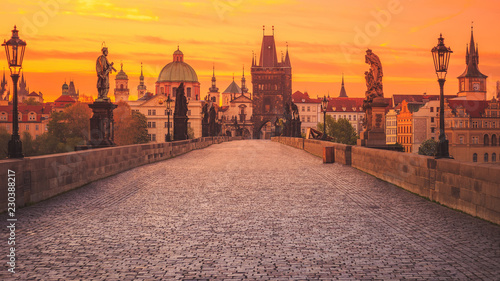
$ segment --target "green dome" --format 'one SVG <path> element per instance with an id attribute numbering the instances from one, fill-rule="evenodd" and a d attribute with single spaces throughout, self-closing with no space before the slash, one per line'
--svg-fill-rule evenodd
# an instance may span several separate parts
<path id="1" fill-rule="evenodd" d="M 197 75 L 195 71 L 191 66 L 184 62 L 180 61 L 175 61 L 166 65 L 162 70 L 159 75 L 157 82 L 198 82 Z"/>

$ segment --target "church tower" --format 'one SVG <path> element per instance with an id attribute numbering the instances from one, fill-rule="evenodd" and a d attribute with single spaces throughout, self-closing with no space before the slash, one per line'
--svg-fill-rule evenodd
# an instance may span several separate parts
<path id="1" fill-rule="evenodd" d="M 67 83 L 65 82 L 62 87 L 62 95 L 68 95 L 69 87 Z"/>
<path id="2" fill-rule="evenodd" d="M 137 88 L 138 94 L 138 98 L 139 98 L 143 97 L 146 93 L 147 92 L 147 88 L 145 84 L 144 83 L 144 79 L 143 70 L 142 61 L 141 63 L 141 69 L 140 82 Z"/>
<path id="3" fill-rule="evenodd" d="M 470 44 L 466 48 L 466 68 L 462 75 L 458 76 L 459 84 L 459 88 L 458 97 L 464 97 L 468 100 L 486 100 L 486 92 L 487 94 L 486 82 L 487 76 L 481 73 L 478 68 L 479 60 L 478 49 L 478 45 L 474 43 L 473 31 L 473 27 L 471 27 L 471 33 Z"/>
<path id="4" fill-rule="evenodd" d="M 115 102 L 123 101 L 128 102 L 129 97 L 128 80 L 129 80 L 127 75 L 126 74 L 123 70 L 123 62 L 121 65 L 121 69 L 117 74 L 115 79 L 116 87 L 114 90 L 115 100 Z"/>
<path id="5" fill-rule="evenodd" d="M 260 58 L 257 62 L 256 58 L 252 58 L 252 65 L 251 72 L 253 88 L 253 106 L 254 138 L 259 138 L 262 127 L 268 127 L 269 123 L 273 124 L 275 120 L 283 115 L 286 104 L 291 102 L 292 90 L 292 76 L 290 59 L 287 46 L 285 59 L 278 63 L 274 34 L 274 25 L 272 30 L 272 35 L 265 35 L 265 26 L 263 29 L 263 38 L 261 48 Z"/>
<path id="6" fill-rule="evenodd" d="M 221 105 L 220 102 L 220 95 L 219 90 L 216 86 L 216 82 L 214 66 L 213 67 L 213 75 L 211 81 L 211 86 L 209 89 L 208 95 L 209 95 L 212 102 L 219 106 Z"/>
<path id="7" fill-rule="evenodd" d="M 7 88 L 7 81 L 5 77 L 5 71 L 4 69 L 3 78 L 0 84 L 0 100 L 6 100 L 8 101 L 10 94 L 8 89 Z"/>
<path id="8" fill-rule="evenodd" d="M 341 89 L 340 91 L 339 98 L 345 97 L 346 98 L 348 97 L 346 93 L 346 91 L 344 87 L 344 74 L 342 74 L 342 80 Z"/>

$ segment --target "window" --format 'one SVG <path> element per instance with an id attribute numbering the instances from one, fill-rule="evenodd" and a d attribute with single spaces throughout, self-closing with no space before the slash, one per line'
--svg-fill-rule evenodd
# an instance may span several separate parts
<path id="1" fill-rule="evenodd" d="M 307 116 L 307 122 L 311 122 L 311 120 L 310 116 Z"/>
<path id="2" fill-rule="evenodd" d="M 39 130 L 39 125 L 35 125 L 35 130 L 39 131 L 37 130 Z"/>
<path id="3" fill-rule="evenodd" d="M 152 134 L 152 141 L 156 141 L 156 134 Z"/>
<path id="4" fill-rule="evenodd" d="M 301 109 L 302 112 L 306 111 L 305 110 L 305 106 L 302 106 Z"/>
<path id="5" fill-rule="evenodd" d="M 347 115 L 344 115 L 343 118 L 346 119 L 347 119 Z"/>
<path id="6" fill-rule="evenodd" d="M 156 122 L 148 122 L 147 125 L 148 123 L 148 128 L 156 128 Z"/>
<path id="7" fill-rule="evenodd" d="M 186 97 L 190 98 L 191 96 L 191 87 L 189 87 L 187 88 Z"/>
<path id="8" fill-rule="evenodd" d="M 333 119 L 336 120 L 337 118 L 337 116 L 335 115 L 333 115 Z"/>
<path id="9" fill-rule="evenodd" d="M 492 146 L 496 146 L 497 144 L 497 137 L 494 133 L 491 138 L 491 144 Z"/>
<path id="10" fill-rule="evenodd" d="M 29 121 L 35 121 L 36 119 L 36 114 L 32 112 L 33 113 L 30 113 L 29 117 Z"/>
<path id="11" fill-rule="evenodd" d="M 152 135 L 150 134 L 148 134 L 148 138 L 150 142 L 152 139 Z"/>
<path id="12" fill-rule="evenodd" d="M 353 120 L 356 121 L 356 115 L 353 115 Z"/>
<path id="13" fill-rule="evenodd" d="M 435 122 L 435 118 L 433 117 L 431 117 L 431 123 L 434 123 Z"/>
<path id="14" fill-rule="evenodd" d="M 348 117 L 349 121 L 353 120 L 352 119 L 352 116 L 350 114 Z"/>
<path id="15" fill-rule="evenodd" d="M 477 153 L 474 153 L 473 156 L 473 162 L 477 162 Z"/>
<path id="16" fill-rule="evenodd" d="M 435 127 L 431 127 L 431 133 L 435 133 Z"/>
<path id="17" fill-rule="evenodd" d="M 459 139 L 459 143 L 462 144 L 464 143 L 464 136 L 460 136 Z"/>
<path id="18" fill-rule="evenodd" d="M 434 112 L 434 107 L 430 107 L 430 112 Z"/>
<path id="19" fill-rule="evenodd" d="M 477 121 L 473 121 L 472 124 L 472 128 L 478 128 L 478 122 Z"/>
<path id="20" fill-rule="evenodd" d="M 489 158 L 489 157 L 488 153 L 485 153 L 484 156 L 484 162 L 488 162 Z"/>
<path id="21" fill-rule="evenodd" d="M 148 116 L 152 115 L 152 110 L 150 109 L 148 109 Z"/>
<path id="22" fill-rule="evenodd" d="M 5 121 L 7 120 L 7 116 L 9 116 L 5 113 L 7 112 L 2 112 L 0 116 L 0 120 Z"/>
<path id="23" fill-rule="evenodd" d="M 152 115 L 156 115 L 156 110 L 154 108 L 152 111 Z"/>
<path id="24" fill-rule="evenodd" d="M 26 125 L 25 127 L 26 131 L 29 131 L 29 125 Z"/>
<path id="25" fill-rule="evenodd" d="M 484 141 L 483 145 L 485 146 L 489 146 L 489 137 L 486 133 L 484 136 Z"/>
<path id="26" fill-rule="evenodd" d="M 494 162 L 496 162 L 496 153 L 492 153 L 491 157 L 491 161 Z"/>
<path id="27" fill-rule="evenodd" d="M 478 141 L 479 137 L 475 136 L 473 136 L 472 139 L 472 144 L 478 144 Z"/>
<path id="28" fill-rule="evenodd" d="M 310 112 L 310 106 L 307 106 L 307 112 Z"/>

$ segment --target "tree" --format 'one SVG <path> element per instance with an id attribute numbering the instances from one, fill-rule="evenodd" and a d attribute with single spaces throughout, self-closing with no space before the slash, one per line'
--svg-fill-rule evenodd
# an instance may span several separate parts
<path id="1" fill-rule="evenodd" d="M 147 117 L 140 113 L 136 111 L 132 111 L 130 107 L 125 101 L 120 101 L 117 103 L 118 107 L 114 111 L 115 133 L 114 137 L 117 145 L 125 145 L 142 143 L 146 143 L 149 141 L 147 127 Z"/>
<path id="2" fill-rule="evenodd" d="M 11 134 L 9 134 L 5 128 L 6 127 L 0 127 L 0 159 L 2 159 L 7 158 L 8 154 L 8 143 L 11 138 Z"/>
<path id="3" fill-rule="evenodd" d="M 190 126 L 189 125 L 187 129 L 188 139 L 194 139 L 194 129 Z"/>
<path id="4" fill-rule="evenodd" d="M 36 155 L 37 151 L 34 140 L 29 132 L 25 131 L 26 132 L 23 132 L 21 137 L 23 154 L 27 157 Z"/>
<path id="5" fill-rule="evenodd" d="M 429 140 L 425 140 L 420 146 L 418 152 L 419 155 L 434 156 L 437 154 L 438 142 L 433 139 L 427 139 Z"/>
<path id="6" fill-rule="evenodd" d="M 327 115 L 326 118 L 326 134 L 329 136 L 334 137 L 336 142 L 351 145 L 355 145 L 357 141 L 357 135 L 355 130 L 348 120 L 342 118 L 337 121 L 332 117 Z M 319 131 L 323 132 L 323 123 L 319 122 L 317 126 Z"/>
<path id="7" fill-rule="evenodd" d="M 23 101 L 22 102 L 23 104 L 28 105 L 40 105 L 42 104 L 38 101 L 35 101 L 35 98 L 31 97 L 32 98 L 26 99 Z"/>

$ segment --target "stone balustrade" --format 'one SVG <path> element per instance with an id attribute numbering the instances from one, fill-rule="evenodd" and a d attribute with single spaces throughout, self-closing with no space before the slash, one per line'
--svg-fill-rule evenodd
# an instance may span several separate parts
<path id="1" fill-rule="evenodd" d="M 16 189 L 16 206 L 23 206 L 39 202 L 62 193 L 82 186 L 94 181 L 143 165 L 172 158 L 196 149 L 201 149 L 213 144 L 217 144 L 222 142 L 241 139 L 241 137 L 206 137 L 191 140 L 177 141 L 166 143 L 152 143 L 113 147 L 31 157 L 27 157 L 23 159 L 9 159 L 0 161 L 0 198 L 0 212 L 7 211 L 8 175 L 8 170 L 15 171 Z"/>
<path id="2" fill-rule="evenodd" d="M 451 159 L 436 159 L 431 157 L 414 154 L 346 145 L 323 141 L 283 137 L 275 137 L 271 140 L 305 150 L 319 157 L 326 159 L 333 159 L 333 162 L 351 166 L 412 192 L 436 202 L 500 225 L 500 165 L 463 162 Z M 329 155 L 324 153 L 333 153 Z"/>

